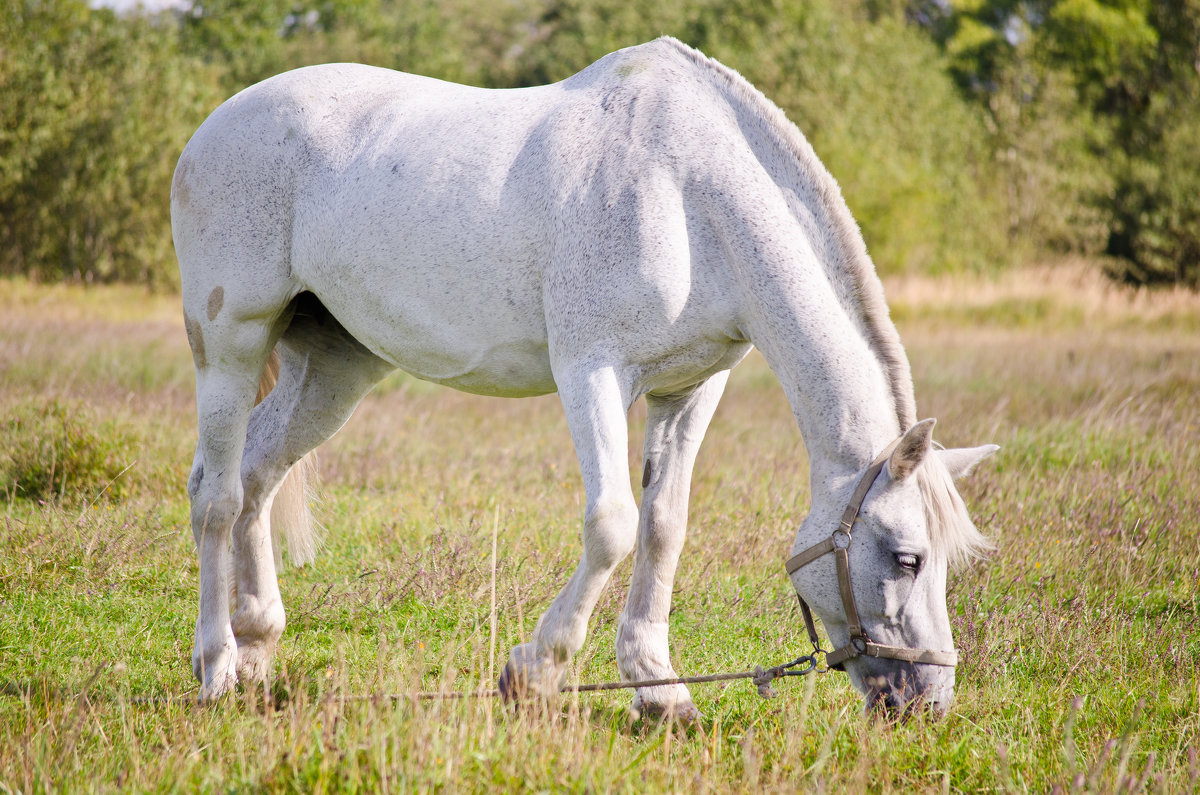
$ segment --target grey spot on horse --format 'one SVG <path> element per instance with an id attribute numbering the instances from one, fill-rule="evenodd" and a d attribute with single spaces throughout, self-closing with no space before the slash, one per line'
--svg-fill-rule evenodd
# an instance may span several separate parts
<path id="1" fill-rule="evenodd" d="M 218 315 L 223 307 L 224 295 L 224 287 L 218 286 L 212 290 L 209 296 L 207 304 L 207 316 L 209 321 L 213 321 Z"/>
<path id="2" fill-rule="evenodd" d="M 193 356 L 196 367 L 202 369 L 206 366 L 207 360 L 204 340 L 202 330 L 200 324 L 190 316 L 185 314 L 185 328 Z"/>
<path id="3" fill-rule="evenodd" d="M 171 196 L 177 205 L 184 206 L 190 204 L 190 191 L 188 185 L 188 180 L 194 168 L 193 161 L 185 157 L 181 157 L 173 177 Z"/>
<path id="4" fill-rule="evenodd" d="M 643 62 L 634 61 L 618 65 L 615 70 L 616 74 L 622 79 L 626 79 L 634 75 L 647 70 L 649 66 Z"/>
<path id="5" fill-rule="evenodd" d="M 644 469 L 641 482 L 642 489 L 646 488 L 650 484 L 652 475 L 651 463 L 648 459 L 644 465 Z"/>

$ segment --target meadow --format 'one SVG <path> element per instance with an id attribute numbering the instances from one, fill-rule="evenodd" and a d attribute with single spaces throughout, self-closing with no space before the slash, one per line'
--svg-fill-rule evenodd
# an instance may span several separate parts
<path id="1" fill-rule="evenodd" d="M 280 570 L 288 621 L 269 692 L 243 692 L 214 706 L 195 706 L 190 662 L 197 570 L 184 490 L 194 442 L 192 371 L 176 298 L 131 287 L 50 286 L 0 280 L 0 791 L 564 791 L 1185 792 L 1200 789 L 1200 298 L 1184 291 L 1133 291 L 1107 283 L 1084 263 L 1013 270 L 999 277 L 902 278 L 884 282 L 912 364 L 920 417 L 938 417 L 937 439 L 950 447 L 996 442 L 1003 450 L 959 486 L 980 528 L 996 542 L 990 557 L 952 576 L 948 600 L 960 657 L 956 703 L 946 718 L 889 724 L 862 717 L 860 697 L 839 674 L 785 680 L 766 701 L 746 681 L 693 687 L 704 720 L 692 727 L 629 721 L 627 692 L 570 696 L 551 709 L 516 711 L 492 700 L 413 701 L 405 692 L 489 690 L 510 647 L 524 639 L 576 562 L 583 494 L 557 399 L 487 400 L 396 376 L 383 383 L 321 454 L 324 550 L 314 565 Z M 779 385 L 754 355 L 735 371 L 696 465 L 689 534 L 678 577 L 671 626 L 675 668 L 687 675 L 782 663 L 807 649 L 798 606 L 781 568 L 808 500 L 805 450 Z M 573 682 L 616 679 L 613 636 L 629 572 L 627 560 L 598 604 L 587 643 L 571 669 Z M 631 470 L 637 488 L 642 409 L 631 416 Z"/>

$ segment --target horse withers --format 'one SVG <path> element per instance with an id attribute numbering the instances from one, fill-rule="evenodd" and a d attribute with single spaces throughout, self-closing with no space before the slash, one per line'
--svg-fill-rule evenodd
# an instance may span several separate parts
<path id="1" fill-rule="evenodd" d="M 947 568 L 985 548 L 951 482 L 997 448 L 942 450 L 932 442 L 932 422 L 917 423 L 909 366 L 862 239 L 833 179 L 783 113 L 733 71 L 670 38 L 612 53 L 560 84 L 513 90 L 486 90 L 360 65 L 339 64 L 301 68 L 250 87 L 218 107 L 187 144 L 175 172 L 171 200 L 186 327 L 195 363 L 199 438 L 188 489 L 201 567 L 193 667 L 206 700 L 266 676 L 286 619 L 277 583 L 271 525 L 311 548 L 303 489 L 291 487 L 309 453 L 339 430 L 374 384 L 395 369 L 462 390 L 499 397 L 559 393 L 586 487 L 582 554 L 577 569 L 524 643 L 512 650 L 500 682 L 506 696 L 551 695 L 564 683 L 567 662 L 582 646 L 592 608 L 618 562 L 638 549 L 615 644 L 620 674 L 627 681 L 673 677 L 667 640 L 671 591 L 684 536 L 693 461 L 732 368 L 756 345 L 784 387 L 811 460 L 811 507 L 792 544 L 795 553 L 831 537 L 869 466 L 878 465 L 856 512 L 853 543 L 793 570 L 792 583 L 840 649 L 863 644 L 948 653 L 954 648 L 945 600 Z M 870 703 L 901 710 L 921 704 L 945 710 L 954 692 L 953 665 L 852 652 L 841 664 Z M 627 411 L 642 396 L 647 404 L 642 503 L 635 504 L 627 469 Z M 697 714 L 686 686 L 670 685 L 638 689 L 633 710 L 684 717 Z M 256 395 L 271 357 L 279 359 L 275 386 L 257 406 Z M 842 565 L 856 573 L 840 586 Z"/>

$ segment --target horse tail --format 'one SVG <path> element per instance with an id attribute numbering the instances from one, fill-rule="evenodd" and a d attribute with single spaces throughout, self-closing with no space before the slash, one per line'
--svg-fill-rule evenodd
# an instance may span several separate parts
<path id="1" fill-rule="evenodd" d="M 276 494 L 271 510 L 270 523 L 272 534 L 272 544 L 277 565 L 281 562 L 281 538 L 286 538 L 290 560 L 295 566 L 302 566 L 314 560 L 320 545 L 318 526 L 309 507 L 316 494 L 318 475 L 316 455 L 314 451 L 304 456 L 292 466 Z M 280 368 L 280 357 L 277 350 L 273 350 L 260 378 L 256 404 L 266 398 L 277 382 Z"/>

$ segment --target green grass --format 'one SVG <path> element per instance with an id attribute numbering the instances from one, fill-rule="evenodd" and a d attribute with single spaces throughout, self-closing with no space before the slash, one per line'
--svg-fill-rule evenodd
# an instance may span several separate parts
<path id="1" fill-rule="evenodd" d="M 197 573 L 184 492 L 194 433 L 188 352 L 172 299 L 128 291 L 0 283 L 0 756 L 0 790 L 601 791 L 1021 791 L 1184 792 L 1200 787 L 1200 428 L 1200 299 L 1186 294 L 1126 294 L 1037 272 L 1019 284 L 908 281 L 888 286 L 913 365 L 921 416 L 938 416 L 938 439 L 949 445 L 998 442 L 1003 451 L 961 486 L 977 522 L 998 544 L 991 559 L 953 577 L 948 601 L 961 657 L 956 704 L 946 719 L 885 726 L 862 718 L 859 696 L 840 675 L 785 681 L 767 702 L 746 682 L 692 688 L 706 719 L 695 729 L 628 723 L 628 693 L 570 697 L 551 711 L 517 713 L 490 701 L 355 700 L 346 696 L 489 688 L 509 648 L 524 639 L 577 560 L 582 492 L 567 432 L 554 398 L 502 402 L 453 393 L 396 376 L 369 398 L 341 435 L 323 449 L 325 549 L 315 565 L 280 572 L 288 619 L 270 699 L 248 692 L 209 708 L 140 698 L 195 695 L 189 663 Z M 756 356 L 736 370 L 696 467 L 690 528 L 671 619 L 675 667 L 687 675 L 750 668 L 794 658 L 807 644 L 782 563 L 807 500 L 807 463 L 782 391 Z M 588 639 L 570 674 L 578 682 L 616 678 L 613 636 L 629 572 L 626 561 L 598 605 Z M 496 659 L 490 657 L 491 534 L 498 515 Z M 631 420 L 631 463 L 637 476 L 641 407 Z M 50 472 L 45 489 L 18 485 L 18 472 Z"/>

